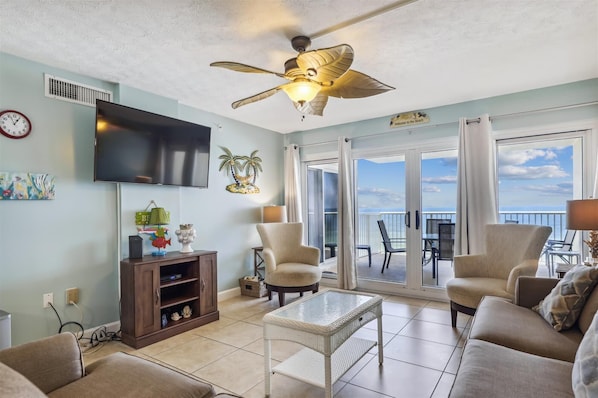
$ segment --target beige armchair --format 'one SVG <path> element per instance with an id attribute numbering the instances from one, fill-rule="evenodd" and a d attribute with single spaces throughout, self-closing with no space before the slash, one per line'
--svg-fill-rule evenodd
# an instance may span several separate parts
<path id="1" fill-rule="evenodd" d="M 322 271 L 319 267 L 320 251 L 317 247 L 306 246 L 302 244 L 303 234 L 303 223 L 268 223 L 256 225 L 263 244 L 263 254 L 265 265 L 265 282 L 268 293 L 268 299 L 272 300 L 272 291 L 278 292 L 280 307 L 285 305 L 285 292 L 299 292 L 302 297 L 304 291 L 318 292 Z"/>
<path id="2" fill-rule="evenodd" d="M 483 296 L 488 295 L 513 299 L 516 281 L 519 276 L 536 276 L 539 258 L 545 243 L 553 228 L 546 226 L 515 224 L 492 224 L 485 227 L 485 237 L 486 253 L 475 255 L 463 255 L 454 257 L 454 278 L 448 281 L 446 287 L 450 301 L 452 326 L 456 327 L 457 312 L 474 315 L 478 305 Z"/>

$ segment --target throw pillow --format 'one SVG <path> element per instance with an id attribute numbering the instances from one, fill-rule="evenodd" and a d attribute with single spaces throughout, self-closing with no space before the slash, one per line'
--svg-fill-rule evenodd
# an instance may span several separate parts
<path id="1" fill-rule="evenodd" d="M 598 396 L 598 312 L 594 317 L 592 323 L 584 336 L 579 346 L 575 359 L 572 372 L 572 386 L 574 394 L 576 398 L 587 397 L 594 397 Z"/>
<path id="2" fill-rule="evenodd" d="M 537 312 L 558 331 L 569 329 L 574 325 L 582 309 L 586 299 L 589 295 L 598 281 L 598 268 L 582 265 L 573 266 L 557 284 L 554 288 L 538 305 L 531 308 Z"/>

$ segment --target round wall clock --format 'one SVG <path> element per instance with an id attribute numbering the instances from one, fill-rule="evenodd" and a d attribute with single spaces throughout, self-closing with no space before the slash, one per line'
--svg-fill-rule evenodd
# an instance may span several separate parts
<path id="1" fill-rule="evenodd" d="M 30 134 L 32 127 L 30 120 L 23 113 L 13 110 L 6 110 L 1 112 L 0 113 L 0 132 L 7 137 L 15 139 L 24 138 Z"/>

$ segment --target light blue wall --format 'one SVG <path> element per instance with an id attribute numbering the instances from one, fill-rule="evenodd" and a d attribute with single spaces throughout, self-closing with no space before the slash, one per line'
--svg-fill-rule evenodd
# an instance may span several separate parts
<path id="1" fill-rule="evenodd" d="M 134 213 L 144 209 L 152 199 L 171 212 L 171 231 L 181 223 L 193 223 L 199 233 L 192 248 L 218 250 L 218 291 L 238 287 L 238 278 L 252 271 L 252 247 L 261 244 L 254 225 L 261 220 L 260 205 L 282 202 L 283 173 L 281 169 L 283 150 L 283 136 L 277 133 L 241 123 L 179 104 L 176 100 L 48 67 L 0 52 L 0 109 L 17 109 L 30 117 L 33 127 L 31 135 L 23 140 L 13 140 L 0 136 L 0 171 L 52 173 L 56 178 L 56 199 L 49 201 L 0 201 L 0 308 L 12 314 L 12 345 L 55 334 L 60 326 L 52 309 L 42 309 L 42 293 L 53 292 L 55 306 L 63 321 L 79 321 L 80 315 L 75 308 L 65 304 L 65 288 L 80 287 L 80 306 L 83 311 L 83 327 L 90 328 L 119 320 L 118 242 L 122 243 L 121 259 L 128 256 L 128 235 L 135 234 Z M 117 184 L 93 182 L 93 153 L 95 108 L 44 97 L 44 73 L 113 91 L 115 102 L 149 111 L 179 118 L 212 127 L 209 185 L 207 189 L 144 186 L 132 184 Z M 233 179 L 218 171 L 220 146 L 227 146 L 234 154 L 248 155 L 257 148 L 265 172 L 256 181 L 262 193 L 251 195 L 231 194 L 224 189 Z M 173 234 L 173 243 L 167 250 L 178 250 L 180 246 Z M 151 251 L 149 243 L 145 243 L 145 254 Z"/>

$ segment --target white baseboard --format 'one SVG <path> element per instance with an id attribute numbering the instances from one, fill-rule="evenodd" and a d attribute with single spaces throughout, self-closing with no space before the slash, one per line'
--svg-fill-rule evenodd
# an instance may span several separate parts
<path id="1" fill-rule="evenodd" d="M 224 291 L 218 292 L 218 302 L 230 299 L 241 295 L 241 291 L 239 286 L 235 288 L 229 289 Z"/>
<path id="2" fill-rule="evenodd" d="M 104 327 L 106 332 L 108 333 L 112 332 L 112 333 L 116 332 L 120 330 L 120 321 L 116 321 L 107 324 L 96 326 L 98 327 L 91 328 L 84 330 L 84 333 L 82 339 L 88 341 L 91 337 L 94 332 L 103 327 Z"/>

